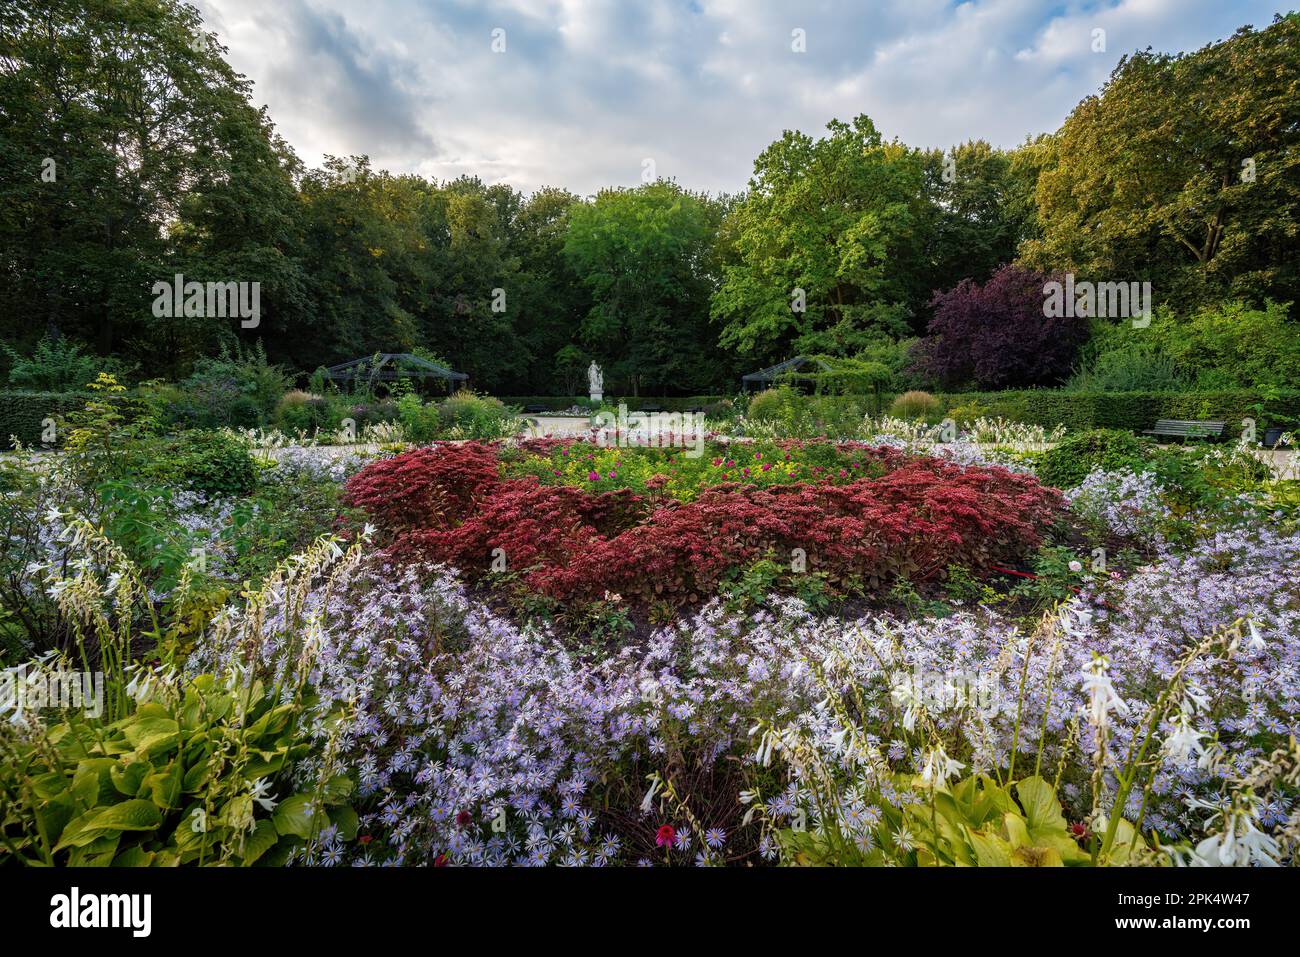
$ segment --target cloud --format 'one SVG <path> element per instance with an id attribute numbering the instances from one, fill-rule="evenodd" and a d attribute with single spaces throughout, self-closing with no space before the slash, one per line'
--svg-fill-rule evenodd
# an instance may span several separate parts
<path id="1" fill-rule="evenodd" d="M 232 65 L 255 82 L 255 102 L 268 104 L 272 118 L 308 164 L 318 164 L 323 154 L 367 153 L 377 167 L 443 179 L 468 174 L 530 190 L 550 183 L 582 193 L 639 182 L 643 159 L 654 159 L 657 171 L 691 188 L 732 192 L 745 186 L 756 154 L 789 127 L 818 134 L 829 120 L 867 113 L 885 134 L 915 145 L 942 148 L 976 137 L 1013 147 L 1027 136 L 1056 129 L 1080 98 L 1097 91 L 1123 53 L 1148 46 L 1170 51 L 1193 49 L 1230 34 L 1245 21 L 1262 27 L 1286 6 L 1253 0 L 1228 5 L 1214 0 L 1100 0 L 1048 3 L 1037 0 L 889 0 L 868 4 L 811 0 L 796 6 L 776 0 L 669 0 L 620 3 L 609 0 L 285 0 L 199 0 L 200 8 L 227 47 Z M 795 29 L 805 31 L 806 53 L 791 49 Z M 493 30 L 504 30 L 505 51 L 492 51 Z M 1094 30 L 1105 30 L 1105 50 L 1094 51 Z"/>

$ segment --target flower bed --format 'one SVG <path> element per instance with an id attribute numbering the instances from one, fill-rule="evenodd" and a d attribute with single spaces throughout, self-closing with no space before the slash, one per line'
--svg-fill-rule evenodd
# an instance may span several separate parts
<path id="1" fill-rule="evenodd" d="M 925 582 L 955 563 L 981 572 L 991 565 L 1025 557 L 1060 513 L 1061 497 L 1032 478 L 997 468 L 965 467 L 932 457 L 908 456 L 887 447 L 811 445 L 735 447 L 718 456 L 696 461 L 656 451 L 590 449 L 572 442 L 524 449 L 501 463 L 495 448 L 473 444 L 418 450 L 371 464 L 348 483 L 347 497 L 388 535 L 395 556 L 449 563 L 475 578 L 504 566 L 519 573 L 532 590 L 558 600 L 594 600 L 606 592 L 695 602 L 714 592 L 726 573 L 770 557 L 797 574 L 813 573 L 848 593 L 875 589 L 899 579 Z"/>

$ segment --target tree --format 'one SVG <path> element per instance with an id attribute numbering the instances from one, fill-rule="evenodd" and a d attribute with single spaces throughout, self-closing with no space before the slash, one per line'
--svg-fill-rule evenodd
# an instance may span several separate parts
<path id="1" fill-rule="evenodd" d="M 1036 196 L 1043 239 L 1026 244 L 1024 261 L 1034 267 L 1072 270 L 1086 277 L 1126 281 L 1150 280 L 1158 298 L 1184 307 L 1230 295 L 1295 300 L 1300 290 L 1300 77 L 1300 17 L 1292 13 L 1261 32 L 1244 26 L 1232 38 L 1177 57 L 1145 50 L 1122 59 L 1101 93 L 1079 103 L 1055 139 L 1055 164 L 1041 175 Z"/>
<path id="2" fill-rule="evenodd" d="M 296 161 L 262 114 L 248 103 L 249 84 L 225 63 L 194 8 L 177 0 L 138 0 L 129 4 L 88 0 L 39 0 L 0 6 L 0 101 L 7 121 L 0 128 L 0 302 L 6 338 L 32 340 L 44 332 L 63 332 L 95 344 L 102 355 L 123 351 L 171 368 L 234 332 L 235 324 L 160 319 L 151 313 L 152 284 L 189 268 L 198 281 L 260 281 L 269 285 L 263 302 L 292 304 L 301 281 L 280 254 L 294 203 L 292 176 Z"/>
<path id="3" fill-rule="evenodd" d="M 1033 234 L 1035 211 L 1032 200 L 1038 173 L 1027 160 L 1032 144 L 1010 152 L 993 148 L 987 142 L 977 139 L 948 150 L 923 153 L 926 203 L 918 230 L 923 245 L 919 261 L 910 272 L 917 282 L 909 297 L 914 315 L 924 315 L 934 294 L 965 278 L 984 283 L 997 268 L 1014 261 L 1019 244 Z"/>
<path id="4" fill-rule="evenodd" d="M 716 380 L 716 349 L 708 322 L 708 303 L 714 282 L 710 274 L 711 248 L 721 214 L 705 199 L 662 180 L 636 189 L 602 190 L 591 204 L 572 207 L 564 252 L 573 269 L 590 292 L 592 304 L 583 324 L 582 337 L 607 371 L 607 387 L 619 382 L 635 395 L 644 390 L 691 389 Z"/>
<path id="5" fill-rule="evenodd" d="M 825 138 L 814 140 L 802 133 L 787 131 L 757 158 L 747 194 L 735 209 L 728 230 L 735 253 L 725 264 L 722 286 L 712 300 L 712 314 L 722 325 L 721 344 L 762 360 L 785 358 L 790 351 L 851 355 L 880 334 L 903 335 L 908 331 L 908 271 L 919 259 L 916 230 L 922 212 L 922 163 L 919 155 L 896 142 L 886 144 L 868 117 L 859 116 L 850 124 L 832 120 Z"/>
<path id="6" fill-rule="evenodd" d="M 972 386 L 982 389 L 1058 385 L 1069 373 L 1089 330 L 1085 319 L 1045 316 L 1043 287 L 1052 277 L 1012 265 L 1001 268 L 984 285 L 966 279 L 950 290 L 936 295 L 933 302 L 934 316 L 929 325 L 928 334 L 917 346 L 917 368 L 947 388 Z"/>

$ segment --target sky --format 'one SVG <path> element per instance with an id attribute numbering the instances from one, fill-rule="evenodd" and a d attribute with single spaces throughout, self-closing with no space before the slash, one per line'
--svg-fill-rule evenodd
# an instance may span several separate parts
<path id="1" fill-rule="evenodd" d="M 588 196 L 601 188 L 638 185 L 646 170 L 691 189 L 730 193 L 745 188 L 757 153 L 789 128 L 817 136 L 831 119 L 868 114 L 884 135 L 914 146 L 944 148 L 979 137 L 1004 148 L 1057 128 L 1079 100 L 1099 89 L 1123 54 L 1138 49 L 1191 51 L 1249 24 L 1262 29 L 1279 13 L 1300 6 L 1243 0 L 1093 0 L 1086 2 L 887 0 L 777 2 L 762 0 L 194 0 L 234 68 L 254 82 L 253 96 L 307 165 L 318 166 L 325 155 L 368 155 L 374 168 L 444 180 L 467 174 L 529 192 L 548 184 Z"/>

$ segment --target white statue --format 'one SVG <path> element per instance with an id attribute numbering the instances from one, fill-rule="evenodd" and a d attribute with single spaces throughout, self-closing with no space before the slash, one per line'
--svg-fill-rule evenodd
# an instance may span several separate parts
<path id="1" fill-rule="evenodd" d="M 588 369 L 590 395 L 591 401 L 600 401 L 603 397 L 603 375 L 601 370 L 597 363 L 593 360 Z"/>

